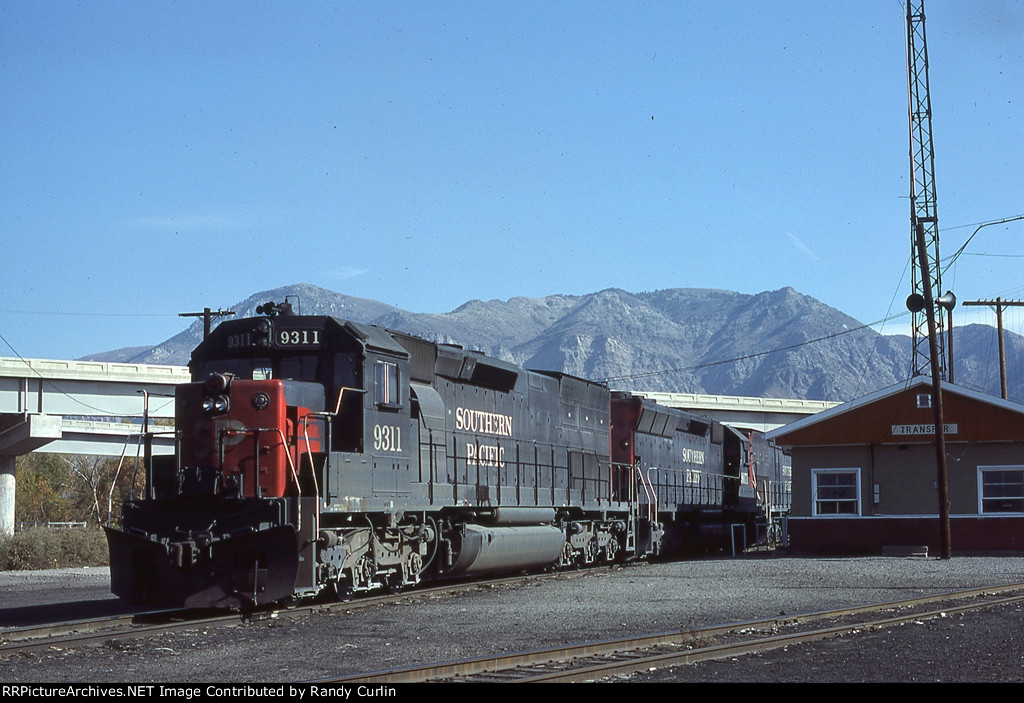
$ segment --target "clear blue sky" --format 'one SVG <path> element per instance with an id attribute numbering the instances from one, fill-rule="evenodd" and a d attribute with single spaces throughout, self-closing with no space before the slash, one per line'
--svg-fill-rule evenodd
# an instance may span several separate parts
<path id="1" fill-rule="evenodd" d="M 70 358 L 122 346 L 157 343 L 188 326 L 176 313 L 230 306 L 259 290 L 302 281 L 420 312 L 447 312 L 467 300 L 587 293 L 611 287 L 640 291 L 674 287 L 721 288 L 751 293 L 791 286 L 868 323 L 904 308 L 910 247 L 904 8 L 897 0 L 773 0 L 363 2 L 60 2 L 5 0 L 0 5 L 0 223 L 2 232 L 0 333 L 21 356 Z M 952 254 L 980 222 L 1024 214 L 1021 174 L 1024 157 L 1024 4 L 1010 0 L 926 0 L 942 253 Z M 962 299 L 1024 296 L 1024 222 L 983 229 L 944 281 Z"/>

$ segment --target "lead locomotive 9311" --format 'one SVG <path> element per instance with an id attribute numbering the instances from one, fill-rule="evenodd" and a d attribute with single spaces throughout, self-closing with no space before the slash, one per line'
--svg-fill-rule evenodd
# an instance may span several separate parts
<path id="1" fill-rule="evenodd" d="M 376 588 L 401 588 L 428 579 L 617 561 L 713 544 L 739 531 L 749 541 L 765 511 L 755 491 L 751 441 L 716 422 L 564 374 L 529 371 L 469 350 L 331 317 L 289 315 L 285 306 L 267 304 L 270 316 L 223 322 L 193 352 L 190 367 L 194 381 L 176 388 L 175 456 L 146 458 L 146 496 L 124 503 L 121 528 L 107 530 L 113 593 L 133 603 L 163 606 L 244 608 L 329 592 L 341 598 Z"/>

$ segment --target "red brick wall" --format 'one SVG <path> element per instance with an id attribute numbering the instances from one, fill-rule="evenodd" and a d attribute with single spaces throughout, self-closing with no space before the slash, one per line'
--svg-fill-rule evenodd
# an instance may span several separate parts
<path id="1" fill-rule="evenodd" d="M 882 518 L 791 518 L 788 525 L 791 550 L 798 552 L 817 554 L 881 554 L 884 546 L 928 546 L 930 556 L 939 554 L 939 524 L 937 517 L 886 517 Z M 954 554 L 972 554 L 1006 552 L 1024 552 L 1024 516 L 1007 517 L 950 517 L 951 546 Z"/>

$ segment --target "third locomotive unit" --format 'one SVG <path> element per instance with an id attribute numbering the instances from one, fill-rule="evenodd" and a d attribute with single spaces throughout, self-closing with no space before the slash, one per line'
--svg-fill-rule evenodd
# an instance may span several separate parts
<path id="1" fill-rule="evenodd" d="M 733 539 L 749 544 L 788 504 L 788 476 L 773 454 L 756 462 L 759 439 L 702 417 L 561 373 L 529 371 L 479 353 L 333 317 L 275 314 L 221 323 L 192 353 L 192 382 L 176 388 L 175 456 L 147 458 L 145 494 L 124 504 L 121 528 L 108 530 L 113 592 L 132 602 L 166 606 L 241 608 L 332 592 L 340 597 L 382 587 L 399 588 L 430 579 L 544 567 L 592 564 L 718 546 Z M 271 314 L 288 309 L 268 304 Z"/>

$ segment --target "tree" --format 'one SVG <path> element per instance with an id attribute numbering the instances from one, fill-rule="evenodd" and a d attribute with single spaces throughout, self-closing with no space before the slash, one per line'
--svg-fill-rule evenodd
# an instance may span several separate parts
<path id="1" fill-rule="evenodd" d="M 115 524 L 120 516 L 121 504 L 129 495 L 134 467 L 134 459 L 123 457 L 119 459 L 81 455 L 61 455 L 66 464 L 70 479 L 71 499 L 74 511 L 81 520 L 94 520 L 98 525 Z"/>
<path id="2" fill-rule="evenodd" d="M 15 521 L 25 523 L 39 523 L 69 521 L 74 519 L 71 506 L 68 499 L 69 477 L 67 466 L 59 455 L 51 454 L 32 453 L 24 456 L 17 457 L 15 472 L 16 492 Z"/>

